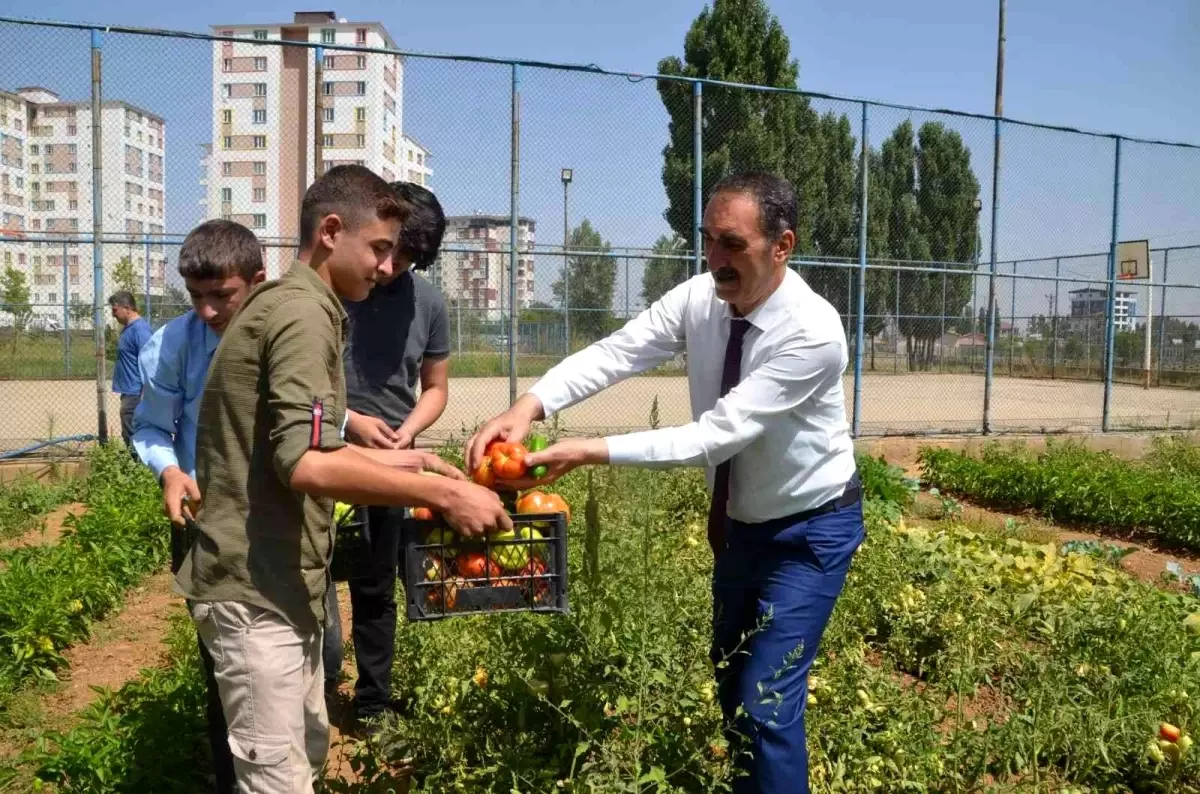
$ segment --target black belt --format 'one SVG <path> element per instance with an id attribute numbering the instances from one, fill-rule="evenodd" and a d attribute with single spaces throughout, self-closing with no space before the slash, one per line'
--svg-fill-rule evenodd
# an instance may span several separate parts
<path id="1" fill-rule="evenodd" d="M 815 508 L 792 515 L 788 517 L 789 523 L 799 523 L 829 512 L 852 506 L 860 501 L 862 496 L 862 489 L 861 482 L 857 471 L 849 481 L 842 495 Z"/>

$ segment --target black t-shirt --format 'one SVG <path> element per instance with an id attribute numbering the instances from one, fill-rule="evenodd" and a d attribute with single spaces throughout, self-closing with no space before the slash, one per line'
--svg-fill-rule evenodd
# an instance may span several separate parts
<path id="1" fill-rule="evenodd" d="M 374 287 L 364 302 L 344 302 L 350 323 L 344 357 L 348 408 L 363 414 L 380 418 L 397 429 L 410 414 L 416 402 L 422 360 L 446 358 L 450 352 L 449 325 L 444 300 L 440 292 L 418 274 L 408 271 L 389 284 Z"/>

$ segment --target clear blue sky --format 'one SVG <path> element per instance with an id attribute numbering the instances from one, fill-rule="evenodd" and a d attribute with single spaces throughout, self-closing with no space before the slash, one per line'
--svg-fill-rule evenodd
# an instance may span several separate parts
<path id="1" fill-rule="evenodd" d="M 1047 3 L 1009 2 L 1004 111 L 1007 117 L 1138 136 L 1200 142 L 1200 7 L 1192 0 L 1149 0 L 1135 4 L 1105 0 L 1057 0 Z M 574 166 L 571 223 L 586 215 L 614 245 L 647 246 L 662 232 L 661 148 L 665 141 L 665 115 L 652 84 L 628 85 L 625 80 L 525 70 L 523 116 L 522 212 L 536 217 L 541 242 L 558 241 L 562 220 L 559 166 Z M 910 104 L 991 113 L 995 77 L 996 2 L 845 0 L 835 5 L 807 0 L 778 0 L 773 4 L 800 63 L 801 87 L 816 91 Z M 403 49 L 597 64 L 606 68 L 651 72 L 661 57 L 682 52 L 682 38 L 703 3 L 680 0 L 441 0 L 437 2 L 343 2 L 327 7 L 352 20 L 382 21 Z M 434 185 L 451 212 L 508 212 L 508 73 L 505 69 L 410 60 L 405 95 L 406 129 L 434 151 Z M 1105 249 L 1111 212 L 1112 143 L 1018 129 L 1006 140 L 999 229 L 1001 258 Z M 196 145 L 209 139 L 209 49 L 200 43 L 138 43 L 118 40 L 109 48 L 107 95 L 132 100 L 168 117 L 169 227 L 180 232 L 197 217 Z M 1154 246 L 1200 243 L 1200 152 L 1126 147 L 1121 237 L 1149 236 Z M 207 31 L 210 24 L 289 20 L 294 5 L 251 11 L 248 3 L 219 0 L 193 4 L 119 0 L 101 5 L 74 0 L 8 0 L 4 13 L 18 16 Z M 30 34 L 27 29 L 0 26 L 0 43 L 16 48 L 0 58 L 2 79 L 47 84 L 81 98 L 87 93 L 86 39 L 80 34 Z M 954 123 L 968 141 L 987 205 L 990 198 L 991 128 L 986 122 Z M 871 124 L 875 142 L 909 114 L 881 110 Z M 1046 304 L 1039 287 L 1020 299 L 1032 311 Z M 59 61 L 30 63 L 27 55 L 45 51 L 53 44 Z M 547 299 L 552 278 L 539 264 L 538 290 Z M 818 103 L 818 108 L 850 112 L 859 133 L 855 109 Z M 640 266 L 634 265 L 631 293 L 640 287 Z M 1200 256 L 1187 280 L 1200 283 Z"/>

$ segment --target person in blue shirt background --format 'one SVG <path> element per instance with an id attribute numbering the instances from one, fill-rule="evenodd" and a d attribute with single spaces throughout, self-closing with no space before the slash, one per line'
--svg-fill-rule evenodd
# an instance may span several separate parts
<path id="1" fill-rule="evenodd" d="M 120 415 L 122 439 L 132 454 L 133 415 L 138 403 L 142 388 L 138 367 L 138 356 L 152 334 L 151 326 L 137 311 L 136 300 L 130 292 L 123 290 L 112 294 L 108 300 L 112 317 L 122 326 L 118 344 L 112 384 L 113 392 L 120 395 Z"/>
<path id="2" fill-rule="evenodd" d="M 180 249 L 179 270 L 194 308 L 162 326 L 143 347 L 137 362 L 144 391 L 133 417 L 133 445 L 137 454 L 161 482 L 165 510 L 172 524 L 172 572 L 176 571 L 189 545 L 184 528 L 184 500 L 196 505 L 201 498 L 195 479 L 195 453 L 199 407 L 208 369 L 222 335 L 251 291 L 265 279 L 260 242 L 249 229 L 230 220 L 210 220 L 193 229 Z M 213 672 L 213 661 L 202 642 L 199 649 L 205 667 L 208 692 L 207 712 L 217 794 L 230 794 L 235 791 L 234 762 L 227 743 L 227 729 Z"/>

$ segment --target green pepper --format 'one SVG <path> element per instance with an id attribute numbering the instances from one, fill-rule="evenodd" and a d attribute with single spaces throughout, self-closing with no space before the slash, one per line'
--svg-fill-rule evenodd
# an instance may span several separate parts
<path id="1" fill-rule="evenodd" d="M 544 436 L 538 435 L 534 435 L 529 438 L 527 449 L 530 452 L 537 452 L 546 449 L 548 445 L 548 441 Z M 534 479 L 542 479 L 548 474 L 548 468 L 544 463 L 532 468 L 531 475 Z"/>

